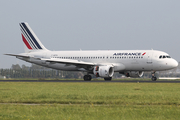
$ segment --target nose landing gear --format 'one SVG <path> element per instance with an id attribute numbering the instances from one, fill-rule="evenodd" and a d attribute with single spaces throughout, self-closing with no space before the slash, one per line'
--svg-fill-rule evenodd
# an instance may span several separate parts
<path id="1" fill-rule="evenodd" d="M 157 79 L 156 74 L 155 76 L 155 71 L 153 71 L 152 74 L 152 78 L 151 79 L 152 81 L 156 81 Z"/>

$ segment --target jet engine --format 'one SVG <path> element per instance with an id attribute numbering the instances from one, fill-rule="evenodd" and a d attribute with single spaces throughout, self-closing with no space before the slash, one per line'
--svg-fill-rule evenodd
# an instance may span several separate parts
<path id="1" fill-rule="evenodd" d="M 100 77 L 107 78 L 112 77 L 114 73 L 114 68 L 111 66 L 95 66 L 93 70 L 94 75 L 96 75 L 96 77 Z"/>
<path id="2" fill-rule="evenodd" d="M 144 73 L 143 71 L 126 71 L 128 72 L 124 72 L 124 74 L 126 77 L 130 77 L 137 78 L 142 77 Z"/>

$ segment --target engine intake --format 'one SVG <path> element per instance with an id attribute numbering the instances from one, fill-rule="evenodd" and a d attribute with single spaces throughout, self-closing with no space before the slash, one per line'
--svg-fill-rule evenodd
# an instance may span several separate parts
<path id="1" fill-rule="evenodd" d="M 111 66 L 95 66 L 93 72 L 95 76 L 96 74 L 96 77 L 101 77 L 108 78 L 113 76 L 114 72 L 114 68 Z"/>

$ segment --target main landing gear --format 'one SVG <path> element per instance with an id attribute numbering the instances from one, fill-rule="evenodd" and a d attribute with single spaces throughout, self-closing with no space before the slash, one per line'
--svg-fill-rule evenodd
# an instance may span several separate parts
<path id="1" fill-rule="evenodd" d="M 155 71 L 153 71 L 152 74 L 152 79 L 151 77 L 152 81 L 156 81 L 157 79 L 157 77 L 155 75 Z"/>
<path id="2" fill-rule="evenodd" d="M 106 81 L 111 81 L 112 77 L 108 77 L 103 79 Z"/>
<path id="3" fill-rule="evenodd" d="M 91 81 L 92 78 L 91 75 L 86 75 L 83 77 L 84 81 Z M 108 77 L 103 79 L 106 81 L 111 81 L 112 79 L 112 77 Z"/>
<path id="4" fill-rule="evenodd" d="M 86 75 L 82 78 L 84 78 L 84 81 L 91 81 L 92 78 L 91 75 Z"/>

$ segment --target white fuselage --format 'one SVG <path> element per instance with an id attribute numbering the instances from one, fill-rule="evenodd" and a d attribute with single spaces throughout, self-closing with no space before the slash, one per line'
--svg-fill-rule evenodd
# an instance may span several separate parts
<path id="1" fill-rule="evenodd" d="M 168 54 L 164 52 L 153 50 L 110 50 L 104 51 L 105 50 L 101 51 L 41 51 L 28 53 L 24 53 L 21 55 L 27 55 L 33 57 L 29 59 L 24 58 L 20 58 L 20 59 L 43 66 L 60 70 L 73 71 L 86 71 L 85 69 L 77 67 L 76 65 L 71 64 L 55 63 L 45 62 L 42 60 L 36 58 L 45 58 L 55 60 L 68 60 L 66 61 L 73 60 L 95 63 L 99 65 L 111 65 L 114 67 L 114 71 L 116 72 L 127 71 L 159 71 L 172 69 L 178 65 L 177 61 L 171 58 L 170 58 Z M 163 57 L 161 59 L 160 56 L 162 56 Z"/>

